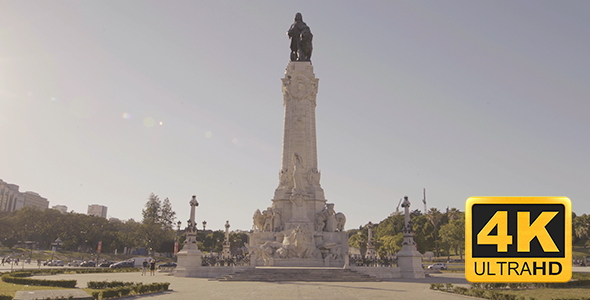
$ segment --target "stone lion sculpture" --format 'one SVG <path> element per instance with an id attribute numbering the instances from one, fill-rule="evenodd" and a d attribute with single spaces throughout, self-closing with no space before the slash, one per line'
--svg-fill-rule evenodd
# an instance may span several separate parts
<path id="1" fill-rule="evenodd" d="M 344 227 L 346 222 L 346 218 L 344 214 L 340 212 L 339 212 L 335 214 L 336 223 L 337 231 L 342 232 L 344 231 Z"/>
<path id="2" fill-rule="evenodd" d="M 254 214 L 253 219 L 254 227 L 254 231 L 263 231 L 264 223 L 265 219 L 263 215 L 259 209 L 257 209 Z"/>

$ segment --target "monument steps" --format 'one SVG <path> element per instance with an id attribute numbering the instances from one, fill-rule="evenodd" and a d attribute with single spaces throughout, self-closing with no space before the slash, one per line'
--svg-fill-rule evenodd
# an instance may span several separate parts
<path id="1" fill-rule="evenodd" d="M 257 281 L 270 282 L 293 281 L 316 282 L 376 282 L 381 280 L 364 274 L 361 274 L 349 269 L 319 268 L 253 268 L 247 270 L 217 278 L 218 281 Z"/>

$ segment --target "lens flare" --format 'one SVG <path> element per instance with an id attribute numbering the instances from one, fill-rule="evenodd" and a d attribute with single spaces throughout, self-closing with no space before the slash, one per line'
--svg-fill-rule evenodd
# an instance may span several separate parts
<path id="1" fill-rule="evenodd" d="M 155 121 L 154 119 L 150 117 L 145 117 L 143 121 L 143 125 L 148 128 L 153 127 L 155 125 Z"/>
<path id="2" fill-rule="evenodd" d="M 207 138 L 211 138 L 212 136 L 212 132 L 211 131 L 207 131 L 205 134 L 206 139 Z"/>
<path id="3" fill-rule="evenodd" d="M 123 113 L 122 115 L 123 119 L 127 119 L 127 120 L 131 119 L 131 114 L 127 113 Z"/>

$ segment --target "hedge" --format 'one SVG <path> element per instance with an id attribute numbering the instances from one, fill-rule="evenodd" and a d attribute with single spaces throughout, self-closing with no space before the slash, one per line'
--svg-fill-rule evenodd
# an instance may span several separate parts
<path id="1" fill-rule="evenodd" d="M 69 288 L 75 288 L 77 281 L 75 280 L 56 280 L 38 279 L 26 278 L 24 273 L 28 273 L 28 276 L 31 276 L 29 272 L 15 272 L 13 273 L 6 273 L 2 275 L 2 281 L 9 283 L 19 284 L 23 285 L 44 286 L 60 287 Z"/>
<path id="2" fill-rule="evenodd" d="M 89 281 L 87 284 L 88 288 L 94 289 L 98 289 L 115 288 L 117 287 L 132 286 L 136 284 L 132 282 L 112 281 Z"/>
<path id="3" fill-rule="evenodd" d="M 32 276 L 32 273 L 28 271 L 17 271 L 10 273 L 10 272 L 5 274 L 9 274 L 13 277 L 28 277 Z"/>
<path id="4" fill-rule="evenodd" d="M 13 300 L 13 296 L 7 295 L 0 295 L 0 300 Z"/>
<path id="5" fill-rule="evenodd" d="M 168 290 L 170 283 L 158 283 L 146 284 L 129 282 L 111 281 L 92 281 L 88 283 L 88 288 L 101 289 L 100 291 L 93 291 L 91 294 L 94 300 L 122 297 L 132 294 L 142 294 L 159 292 Z"/>

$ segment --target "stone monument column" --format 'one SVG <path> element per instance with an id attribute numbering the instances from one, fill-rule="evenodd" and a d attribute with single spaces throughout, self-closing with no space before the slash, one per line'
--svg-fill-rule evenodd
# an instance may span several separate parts
<path id="1" fill-rule="evenodd" d="M 283 152 L 279 174 L 279 183 L 274 193 L 271 206 L 265 210 L 257 209 L 253 216 L 253 231 L 250 235 L 249 247 L 254 265 L 271 263 L 277 266 L 342 266 L 348 253 L 348 237 L 344 229 L 346 219 L 343 213 L 334 211 L 334 204 L 327 204 L 320 182 L 320 173 L 318 166 L 316 128 L 316 98 L 319 80 L 315 76 L 311 62 L 312 42 L 313 36 L 309 27 L 304 22 L 301 14 L 297 12 L 294 22 L 286 33 L 291 40 L 291 54 L 282 83 L 284 118 Z"/>
<path id="2" fill-rule="evenodd" d="M 374 226 L 372 222 L 367 223 L 368 232 L 367 251 L 366 250 L 365 257 L 366 259 L 374 262 L 375 261 L 377 260 L 377 255 L 373 241 L 373 234 L 372 230 Z"/>
<path id="3" fill-rule="evenodd" d="M 323 209 L 326 201 L 320 183 L 320 174 L 317 161 L 317 146 L 315 117 L 316 99 L 319 79 L 315 75 L 310 61 L 290 61 L 285 72 L 285 76 L 282 80 L 282 87 L 284 102 L 284 128 L 282 162 L 282 167 L 279 173 L 279 185 L 275 191 L 273 202 L 281 209 L 285 229 L 292 229 L 298 226 L 312 231 L 315 218 L 315 214 Z"/>
<path id="4" fill-rule="evenodd" d="M 230 247 L 229 234 L 229 230 L 230 226 L 229 221 L 226 221 L 225 228 L 225 235 L 223 245 L 223 249 L 221 254 L 221 258 L 225 260 L 225 259 L 229 259 L 232 257 Z"/>
<path id="5" fill-rule="evenodd" d="M 197 224 L 195 220 L 196 212 L 196 208 L 199 204 L 194 194 L 189 203 L 191 208 L 189 221 L 187 221 L 186 234 L 187 232 L 186 240 L 182 249 L 182 250 L 177 253 L 178 265 L 175 271 L 175 276 L 182 277 L 188 277 L 192 275 L 201 267 L 202 257 L 202 253 L 197 246 Z"/>
<path id="6" fill-rule="evenodd" d="M 405 217 L 403 232 L 404 240 L 402 244 L 402 249 L 397 253 L 398 264 L 402 278 L 424 278 L 425 274 L 422 265 L 422 257 L 421 253 L 417 251 L 417 247 L 415 242 L 413 239 L 414 232 L 412 227 L 412 223 L 410 219 L 410 203 L 408 197 L 405 195 L 402 205 L 404 209 Z"/>

